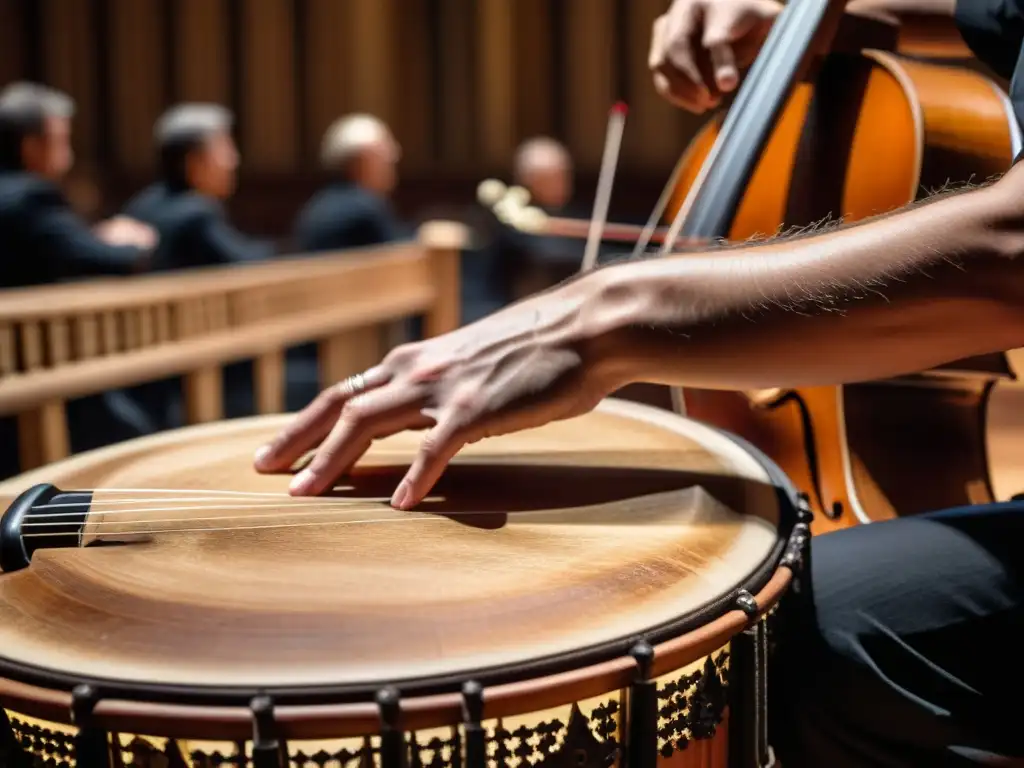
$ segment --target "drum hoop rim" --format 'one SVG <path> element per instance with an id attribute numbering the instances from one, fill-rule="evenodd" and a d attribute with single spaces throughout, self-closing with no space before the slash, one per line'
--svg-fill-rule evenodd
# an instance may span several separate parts
<path id="1" fill-rule="evenodd" d="M 732 590 L 689 613 L 632 635 L 570 651 L 482 670 L 464 670 L 454 674 L 366 684 L 258 688 L 254 686 L 175 686 L 70 675 L 0 657 L 0 702 L 7 700 L 9 686 L 37 691 L 35 701 L 44 704 L 57 698 L 70 698 L 69 692 L 77 686 L 88 685 L 101 694 L 101 701 L 120 701 L 130 709 L 171 708 L 212 711 L 244 707 L 257 695 L 271 695 L 280 707 L 295 710 L 375 706 L 366 700 L 388 684 L 421 703 L 460 695 L 451 691 L 466 680 L 475 680 L 491 691 L 541 687 L 549 681 L 608 677 L 608 666 L 625 665 L 618 675 L 629 675 L 635 664 L 627 652 L 641 638 L 656 648 L 655 674 L 662 674 L 696 661 L 702 654 L 682 660 L 694 637 L 708 636 L 699 646 L 722 647 L 737 632 L 729 615 L 745 616 L 734 608 L 738 593 L 745 592 L 769 598 L 771 605 L 758 607 L 763 612 L 777 601 L 788 585 L 791 571 L 781 563 L 797 521 L 797 493 L 791 481 L 774 461 L 744 439 L 722 429 L 637 403 L 609 398 L 602 403 L 612 414 L 631 415 L 649 423 L 660 423 L 667 415 L 726 439 L 743 450 L 759 465 L 775 488 L 779 513 L 778 537 L 770 552 Z M 771 588 L 784 572 L 786 584 Z M 722 622 L 723 628 L 712 633 L 711 629 Z M 511 693 L 512 701 L 522 698 Z"/>
<path id="2" fill-rule="evenodd" d="M 113 696 L 96 700 L 88 725 L 112 733 L 195 740 L 246 740 L 252 738 L 254 718 L 251 707 L 167 703 L 120 699 Z M 484 688 L 482 721 L 540 712 L 627 689 L 636 677 L 636 664 L 630 656 L 619 656 L 605 662 L 558 674 Z M 786 595 L 795 575 L 790 565 L 784 563 L 754 599 L 758 608 L 755 616 L 734 608 L 703 627 L 655 646 L 651 677 L 665 676 L 715 652 L 774 609 Z M 296 740 L 342 739 L 377 734 L 380 714 L 375 702 L 364 702 L 311 705 L 274 704 L 273 713 L 281 738 Z M 12 713 L 67 726 L 75 727 L 72 694 L 0 678 L 0 704 Z M 459 692 L 401 698 L 402 728 L 409 731 L 455 726 L 464 723 L 463 698 Z"/>

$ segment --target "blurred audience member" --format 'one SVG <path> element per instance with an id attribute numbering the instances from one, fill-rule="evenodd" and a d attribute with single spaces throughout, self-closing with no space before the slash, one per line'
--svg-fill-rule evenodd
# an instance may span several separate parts
<path id="1" fill-rule="evenodd" d="M 397 167 L 401 154 L 399 145 L 386 125 L 371 115 L 357 114 L 341 118 L 329 127 L 323 139 L 321 150 L 322 166 L 338 177 L 310 199 L 297 218 L 294 235 L 296 248 L 302 252 L 324 251 L 367 246 L 405 239 L 410 235 L 395 216 L 389 199 L 397 181 Z"/>
<path id="2" fill-rule="evenodd" d="M 561 214 L 571 202 L 574 186 L 574 169 L 572 160 L 568 151 L 560 142 L 548 137 L 537 137 L 529 140 L 520 145 L 516 152 L 514 162 L 514 175 L 515 183 L 527 189 L 531 196 L 531 203 L 552 215 Z"/>
<path id="3" fill-rule="evenodd" d="M 474 233 L 475 244 L 464 256 L 462 263 L 463 322 L 468 323 L 492 313 L 514 301 L 520 295 L 547 287 L 572 275 L 580 266 L 584 245 L 583 240 L 525 233 L 499 220 L 493 210 L 480 205 L 470 215 L 470 226 Z M 574 165 L 568 150 L 552 137 L 536 137 L 521 143 L 514 156 L 513 181 L 529 193 L 529 205 L 539 208 L 551 216 L 589 218 L 589 210 L 573 207 Z"/>
<path id="4" fill-rule="evenodd" d="M 0 91 L 0 288 L 21 287 L 90 276 L 131 274 L 145 267 L 158 237 L 150 227 L 121 216 L 91 228 L 74 213 L 59 185 L 74 164 L 70 130 L 75 105 L 67 95 L 38 84 L 24 82 L 12 84 Z M 153 427 L 135 405 L 121 393 L 115 392 L 69 402 L 68 413 L 72 451 L 79 451 L 149 433 Z M 7 476 L 18 471 L 17 434 L 14 419 L 0 420 L 0 474 Z"/>
<path id="5" fill-rule="evenodd" d="M 232 134 L 233 117 L 227 109 L 211 104 L 190 103 L 172 107 L 158 120 L 154 133 L 159 155 L 160 180 L 141 192 L 126 205 L 125 213 L 153 225 L 160 234 L 160 245 L 154 259 L 153 269 L 164 270 L 255 261 L 274 256 L 273 244 L 245 236 L 232 227 L 227 218 L 223 204 L 235 191 L 239 156 Z"/>
<path id="6" fill-rule="evenodd" d="M 156 121 L 154 136 L 159 159 L 160 179 L 142 191 L 125 206 L 126 213 L 152 224 L 160 234 L 160 245 L 154 258 L 153 270 L 161 271 L 254 262 L 270 258 L 276 253 L 271 243 L 246 236 L 231 226 L 223 203 L 235 193 L 239 155 L 232 133 L 234 115 L 220 104 L 184 103 L 170 108 Z M 171 379 L 146 384 L 132 389 L 129 393 L 161 429 L 175 428 L 185 423 L 180 380 Z M 223 373 L 225 417 L 230 418 L 251 414 L 254 409 L 252 363 L 245 361 L 226 366 Z"/>
<path id="7" fill-rule="evenodd" d="M 134 273 L 145 267 L 158 238 L 150 227 L 123 217 L 117 217 L 91 228 L 75 214 L 59 185 L 72 167 L 71 122 L 76 107 L 68 95 L 38 84 L 22 82 L 10 85 L 0 92 L 0 261 L 0 287 L 26 286 L 96 275 L 124 275 Z"/>

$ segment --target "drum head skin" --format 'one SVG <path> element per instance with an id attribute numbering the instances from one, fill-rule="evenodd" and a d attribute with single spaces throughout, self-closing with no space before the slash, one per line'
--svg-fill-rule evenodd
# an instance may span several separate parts
<path id="1" fill-rule="evenodd" d="M 761 574 L 777 559 L 780 541 L 780 495 L 761 462 L 722 434 L 673 414 L 610 399 L 590 415 L 470 445 L 458 456 L 428 499 L 414 512 L 396 512 L 386 503 L 423 436 L 407 432 L 378 442 L 328 499 L 291 499 L 285 494 L 291 475 L 260 476 L 251 469 L 253 451 L 286 424 L 288 417 L 261 417 L 184 429 L 74 457 L 0 485 L 6 498 L 37 482 L 49 482 L 65 490 L 98 488 L 86 538 L 127 536 L 127 545 L 37 550 L 30 568 L 0 577 L 0 673 L 16 677 L 38 673 L 63 681 L 102 680 L 110 687 L 167 686 L 180 690 L 329 689 L 371 690 L 383 684 L 418 681 L 424 689 L 483 670 L 482 679 L 513 679 L 538 668 L 579 666 L 655 628 L 678 624 Z"/>

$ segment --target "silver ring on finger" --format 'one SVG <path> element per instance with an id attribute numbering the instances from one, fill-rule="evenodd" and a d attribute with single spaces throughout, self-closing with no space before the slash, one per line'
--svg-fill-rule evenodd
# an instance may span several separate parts
<path id="1" fill-rule="evenodd" d="M 348 377 L 337 385 L 339 393 L 346 398 L 351 398 L 363 392 L 366 388 L 366 379 L 362 372 Z"/>

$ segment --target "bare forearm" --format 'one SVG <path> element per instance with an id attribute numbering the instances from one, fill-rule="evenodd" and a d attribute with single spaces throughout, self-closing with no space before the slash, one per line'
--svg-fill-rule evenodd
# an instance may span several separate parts
<path id="1" fill-rule="evenodd" d="M 623 379 L 714 388 L 746 388 L 826 384 L 879 378 L 918 371 L 964 357 L 1024 346 L 1024 265 L 1016 259 L 1024 250 L 1024 194 L 1019 194 L 1024 178 L 1018 170 L 995 185 L 946 198 L 863 224 L 819 235 L 718 252 L 683 255 L 611 267 L 579 281 L 592 300 L 584 302 L 582 321 L 615 341 L 616 363 Z"/>
<path id="2" fill-rule="evenodd" d="M 850 0 L 847 5 L 848 10 L 855 13 L 878 14 L 889 14 L 897 18 L 905 16 L 940 16 L 953 17 L 957 0 Z M 964 2 L 972 2 L 976 0 L 960 0 Z"/>

